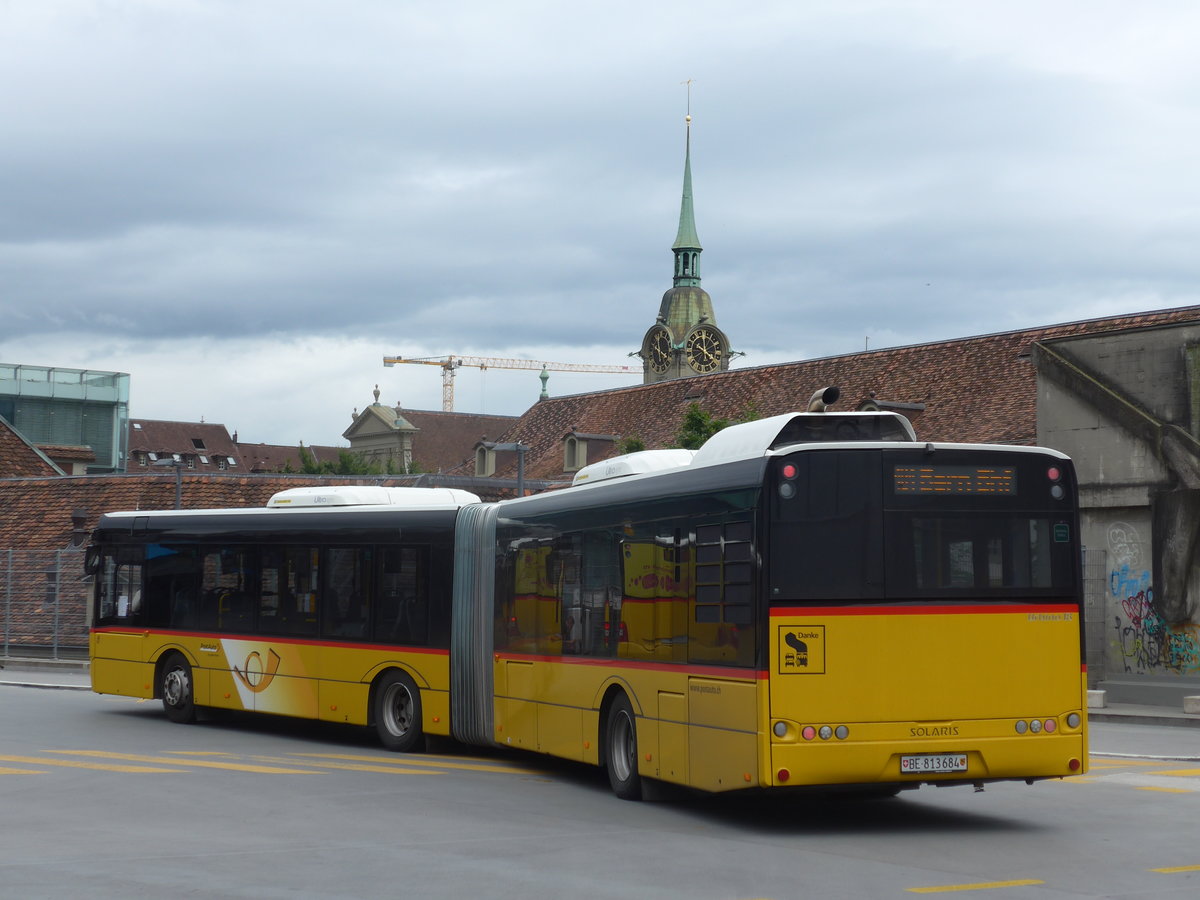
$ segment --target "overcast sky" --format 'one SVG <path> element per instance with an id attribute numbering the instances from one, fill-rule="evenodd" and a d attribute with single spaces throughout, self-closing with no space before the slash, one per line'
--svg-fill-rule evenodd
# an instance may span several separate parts
<path id="1" fill-rule="evenodd" d="M 435 0 L 0 0 L 0 362 L 130 372 L 132 416 L 223 423 L 249 442 L 334 444 L 379 383 L 383 402 L 420 410 L 441 408 L 440 370 L 423 366 L 382 367 L 382 357 L 454 354 L 628 366 L 670 283 L 682 178 L 687 78 L 692 83 L 692 169 L 704 288 L 746 367 L 1200 302 L 1200 52 L 1200 3 L 788 0 L 784 2 Z M 536 372 L 462 369 L 457 378 L 457 410 L 519 415 L 538 397 Z M 573 393 L 640 381 L 639 376 L 552 375 L 551 394 Z"/>

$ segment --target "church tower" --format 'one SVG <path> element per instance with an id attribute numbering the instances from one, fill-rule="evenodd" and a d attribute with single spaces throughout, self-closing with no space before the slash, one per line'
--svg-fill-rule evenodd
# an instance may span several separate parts
<path id="1" fill-rule="evenodd" d="M 702 250 L 695 226 L 690 159 L 690 134 L 691 112 L 685 118 L 686 130 L 684 179 L 678 231 L 672 249 L 674 257 L 673 287 L 664 293 L 656 321 L 645 334 L 641 348 L 637 353 L 643 360 L 645 384 L 728 370 L 730 353 L 728 338 L 717 326 L 710 295 L 700 286 L 700 255 Z"/>

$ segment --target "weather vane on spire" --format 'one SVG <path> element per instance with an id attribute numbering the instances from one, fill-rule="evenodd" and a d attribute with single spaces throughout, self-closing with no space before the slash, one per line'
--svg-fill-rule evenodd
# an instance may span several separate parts
<path id="1" fill-rule="evenodd" d="M 695 79 L 690 78 L 685 81 L 680 83 L 686 85 L 687 89 L 687 114 L 685 117 L 685 122 L 690 126 L 691 119 L 690 110 L 690 97 L 691 87 Z"/>

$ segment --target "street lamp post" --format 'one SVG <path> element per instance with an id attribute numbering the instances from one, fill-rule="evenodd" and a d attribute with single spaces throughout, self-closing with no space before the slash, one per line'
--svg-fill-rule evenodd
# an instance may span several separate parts
<path id="1" fill-rule="evenodd" d="M 525 453 L 528 447 L 520 442 L 513 442 L 499 443 L 486 441 L 482 443 L 487 449 L 505 451 L 516 451 L 518 464 L 517 475 L 517 486 L 516 490 L 518 498 L 524 496 L 524 475 Z"/>
<path id="2" fill-rule="evenodd" d="M 181 509 L 182 491 L 182 469 L 184 465 L 183 461 L 173 458 L 157 460 L 152 464 L 157 467 L 172 467 L 175 471 L 175 498 L 174 509 Z"/>

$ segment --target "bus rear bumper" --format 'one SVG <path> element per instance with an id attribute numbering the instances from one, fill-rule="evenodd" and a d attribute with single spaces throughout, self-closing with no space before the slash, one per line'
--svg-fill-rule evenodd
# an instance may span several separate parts
<path id="1" fill-rule="evenodd" d="M 1002 780 L 1034 780 L 1084 774 L 1087 762 L 1086 739 L 1082 733 L 984 738 L 955 741 L 872 742 L 833 738 L 796 744 L 772 743 L 770 750 L 770 765 L 763 775 L 764 786 L 847 785 L 893 784 L 903 787 L 930 784 L 979 783 Z"/>

